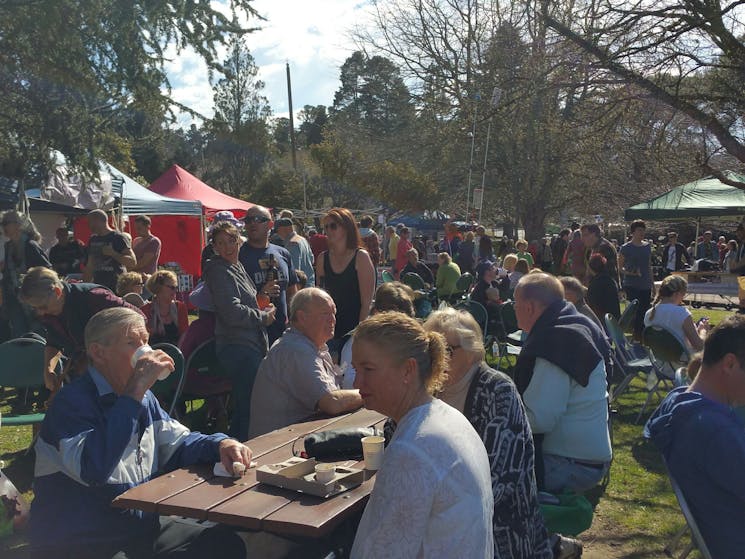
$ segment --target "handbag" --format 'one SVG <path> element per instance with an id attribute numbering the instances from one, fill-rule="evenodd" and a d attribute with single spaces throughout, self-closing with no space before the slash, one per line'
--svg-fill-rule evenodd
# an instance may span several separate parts
<path id="1" fill-rule="evenodd" d="M 363 455 L 361 439 L 367 436 L 372 436 L 381 434 L 374 428 L 355 428 L 332 430 L 310 433 L 304 439 L 305 452 L 309 458 L 326 461 L 361 459 Z"/>

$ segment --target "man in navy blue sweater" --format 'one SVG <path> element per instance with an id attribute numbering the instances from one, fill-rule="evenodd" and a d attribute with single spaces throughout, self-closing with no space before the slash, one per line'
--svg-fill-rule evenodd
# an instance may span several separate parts
<path id="1" fill-rule="evenodd" d="M 77 558 L 206 557 L 245 557 L 245 545 L 236 534 L 220 526 L 207 527 L 136 511 L 124 511 L 111 507 L 112 499 L 127 490 L 143 483 L 163 472 L 195 463 L 221 461 L 230 472 L 235 461 L 250 466 L 251 449 L 223 434 L 205 435 L 190 431 L 165 413 L 149 390 L 162 372 L 175 370 L 173 360 L 161 350 L 146 353 L 132 366 L 131 359 L 137 349 L 147 343 L 148 333 L 142 315 L 128 308 L 110 308 L 93 315 L 85 329 L 85 343 L 90 365 L 86 373 L 60 391 L 47 414 L 36 444 L 35 497 L 32 505 L 31 540 L 33 557 Z"/>
<path id="2" fill-rule="evenodd" d="M 644 433 L 662 452 L 670 472 L 682 491 L 712 557 L 719 559 L 741 558 L 745 549 L 745 533 L 742 529 L 745 521 L 745 421 L 733 408 L 745 405 L 745 316 L 732 316 L 725 319 L 707 335 L 704 345 L 701 369 L 690 386 L 677 388 L 670 392 L 646 424 Z"/>

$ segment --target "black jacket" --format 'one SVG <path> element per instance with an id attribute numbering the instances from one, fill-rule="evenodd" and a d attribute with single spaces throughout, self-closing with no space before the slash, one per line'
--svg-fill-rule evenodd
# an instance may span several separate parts
<path id="1" fill-rule="evenodd" d="M 691 263 L 691 258 L 684 245 L 679 242 L 675 244 L 675 271 L 683 270 L 683 261 L 684 259 L 689 266 Z M 662 249 L 662 260 L 664 269 L 668 269 L 669 249 L 669 245 L 665 245 Z"/>

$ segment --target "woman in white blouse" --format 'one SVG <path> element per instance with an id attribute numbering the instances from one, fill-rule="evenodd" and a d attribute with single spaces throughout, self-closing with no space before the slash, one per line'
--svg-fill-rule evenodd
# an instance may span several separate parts
<path id="1" fill-rule="evenodd" d="M 367 408 L 388 415 L 398 426 L 385 452 L 383 464 L 376 476 L 375 486 L 360 523 L 351 554 L 351 558 L 433 558 L 450 557 L 493 558 L 492 520 L 493 502 L 489 461 L 481 439 L 465 417 L 456 410 L 431 395 L 443 385 L 448 349 L 443 336 L 436 332 L 427 332 L 415 319 L 396 312 L 384 312 L 361 323 L 355 331 L 352 362 L 356 372 L 354 387 L 359 390 Z"/>

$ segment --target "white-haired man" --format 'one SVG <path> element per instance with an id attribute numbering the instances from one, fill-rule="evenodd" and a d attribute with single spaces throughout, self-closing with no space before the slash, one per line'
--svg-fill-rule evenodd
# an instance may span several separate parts
<path id="1" fill-rule="evenodd" d="M 523 275 L 515 289 L 515 311 L 519 327 L 528 334 L 515 367 L 515 382 L 522 396 L 536 444 L 536 475 L 538 486 L 556 494 L 565 491 L 584 492 L 597 484 L 607 472 L 612 455 L 608 426 L 607 388 L 605 363 L 609 349 L 605 336 L 595 324 L 565 300 L 563 286 L 556 277 L 543 273 Z"/>
<path id="2" fill-rule="evenodd" d="M 291 326 L 272 348 L 261 363 L 253 389 L 251 401 L 250 438 L 301 421 L 318 412 L 330 415 L 336 415 L 360 408 L 363 403 L 358 391 L 341 389 L 341 372 L 331 359 L 326 343 L 334 334 L 336 308 L 332 298 L 323 290 L 316 288 L 307 288 L 297 292 L 290 304 L 290 318 Z"/>
<path id="3" fill-rule="evenodd" d="M 221 462 L 229 469 L 237 461 L 250 466 L 251 449 L 223 434 L 205 435 L 190 431 L 165 413 L 149 390 L 162 372 L 175 370 L 173 360 L 163 351 L 146 352 L 133 367 L 131 361 L 136 350 L 147 343 L 148 334 L 143 316 L 128 308 L 109 308 L 94 315 L 85 328 L 85 339 L 90 365 L 87 373 L 60 391 L 48 411 L 35 447 L 36 459 L 31 528 L 32 557 L 65 558 L 152 557 L 157 549 L 157 556 L 206 557 L 216 553 L 221 557 L 245 557 L 245 546 L 239 537 L 229 530 L 218 527 L 209 528 L 137 511 L 120 511 L 110 507 L 111 500 L 125 491 L 149 480 L 159 473 L 199 462 Z"/>

